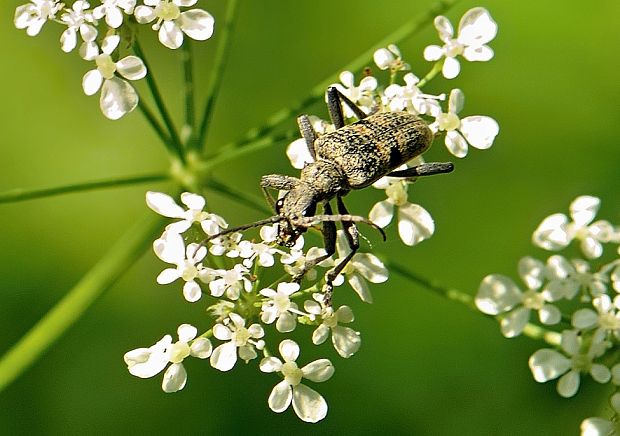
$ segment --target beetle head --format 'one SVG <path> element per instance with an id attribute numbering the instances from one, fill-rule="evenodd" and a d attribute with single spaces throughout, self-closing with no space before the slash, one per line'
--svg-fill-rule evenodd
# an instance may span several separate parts
<path id="1" fill-rule="evenodd" d="M 306 232 L 309 226 L 296 223 L 300 218 L 309 217 L 314 215 L 316 211 L 316 201 L 312 191 L 300 186 L 294 188 L 278 200 L 275 205 L 276 213 L 282 218 L 278 225 L 278 244 L 288 247 L 292 247 L 302 233 Z"/>

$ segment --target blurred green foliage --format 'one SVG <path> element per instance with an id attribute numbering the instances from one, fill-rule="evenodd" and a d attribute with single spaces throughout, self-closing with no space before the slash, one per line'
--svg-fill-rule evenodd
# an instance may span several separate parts
<path id="1" fill-rule="evenodd" d="M 576 434 L 581 419 L 597 414 L 605 402 L 605 389 L 588 379 L 572 400 L 560 399 L 553 384 L 535 384 L 526 363 L 530 354 L 543 345 L 524 338 L 505 340 L 495 323 L 395 276 L 387 284 L 374 286 L 375 304 L 366 306 L 349 296 L 363 340 L 361 351 L 351 360 L 337 359 L 326 345 L 318 351 L 303 344 L 300 362 L 312 360 L 320 351 L 335 359 L 336 375 L 318 388 L 331 406 L 327 418 L 318 425 L 301 424 L 290 410 L 280 416 L 268 410 L 267 397 L 277 378 L 259 373 L 254 365 L 240 365 L 229 373 L 219 373 L 200 361 L 188 361 L 189 382 L 178 394 L 161 393 L 161 376 L 146 381 L 129 376 L 121 357 L 127 350 L 152 343 L 184 321 L 201 326 L 204 306 L 185 303 L 177 286 L 156 286 L 154 279 L 163 265 L 149 252 L 53 348 L 0 396 L 0 434 L 286 434 L 547 435 Z M 438 230 L 432 239 L 414 248 L 403 247 L 391 229 L 388 243 L 376 243 L 373 250 L 443 284 L 474 294 L 483 275 L 495 272 L 515 277 L 518 258 L 529 254 L 545 259 L 547 254 L 531 246 L 530 234 L 544 216 L 565 210 L 576 195 L 589 194 L 603 198 L 602 216 L 617 223 L 620 149 L 617 133 L 620 110 L 618 35 L 620 4 L 617 0 L 547 2 L 490 0 L 482 2 L 463 1 L 447 14 L 454 24 L 469 7 L 487 7 L 499 25 L 499 34 L 491 44 L 497 56 L 489 63 L 464 64 L 461 75 L 452 82 L 439 78 L 429 85 L 428 92 L 444 92 L 457 85 L 466 92 L 464 115 L 485 114 L 497 119 L 502 131 L 490 151 L 472 150 L 451 175 L 422 182 L 411 188 L 411 199 L 431 211 Z M 167 169 L 166 155 L 138 111 L 115 123 L 100 114 L 96 97 L 84 97 L 79 83 L 89 66 L 76 56 L 59 51 L 59 30 L 50 24 L 34 39 L 12 27 L 13 8 L 22 2 L 11 1 L 0 4 L 3 65 L 0 75 L 3 91 L 0 190 L 57 185 Z M 307 91 L 433 1 L 280 1 L 243 1 L 209 141 L 211 151 L 261 123 L 272 113 L 306 96 Z M 82 276 L 137 217 L 145 213 L 144 190 L 171 190 L 166 184 L 153 184 L 2 205 L 0 353 L 8 349 Z M 225 183 L 259 197 L 258 180 L 263 173 L 293 174 L 280 143 L 266 151 L 230 163 L 214 172 Z M 180 53 L 165 49 L 155 41 L 154 32 L 143 32 L 153 70 L 178 121 L 182 120 Z M 203 44 L 195 44 L 198 81 L 205 87 L 217 41 L 217 20 L 224 18 L 225 1 L 200 2 L 216 17 L 216 37 Z M 436 31 L 431 26 L 399 46 L 418 76 L 429 69 L 421 54 L 424 47 L 437 41 Z M 257 212 L 213 193 L 208 199 L 211 208 L 236 224 L 263 217 Z M 349 210 L 363 214 L 383 193 L 370 189 L 350 195 Z M 448 160 L 446 149 L 438 142 L 429 153 L 430 160 Z M 326 117 L 324 105 L 315 105 L 308 111 Z M 284 127 L 295 128 L 293 118 Z"/>

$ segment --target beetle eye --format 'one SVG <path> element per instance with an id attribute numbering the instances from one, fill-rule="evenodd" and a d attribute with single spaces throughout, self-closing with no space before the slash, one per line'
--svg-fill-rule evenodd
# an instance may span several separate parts
<path id="1" fill-rule="evenodd" d="M 283 206 L 284 201 L 283 198 L 279 198 L 275 204 L 275 208 L 277 213 L 278 212 L 279 213 Z"/>
<path id="2" fill-rule="evenodd" d="M 316 204 L 315 202 L 311 202 L 302 213 L 302 216 L 306 217 L 310 216 L 314 216 L 316 211 Z"/>

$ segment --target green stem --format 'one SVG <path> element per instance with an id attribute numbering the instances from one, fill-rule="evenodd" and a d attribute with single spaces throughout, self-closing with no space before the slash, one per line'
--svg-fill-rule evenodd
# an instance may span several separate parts
<path id="1" fill-rule="evenodd" d="M 459 303 L 471 310 L 481 315 L 481 313 L 477 308 L 472 296 L 456 289 L 449 289 L 442 286 L 435 282 L 411 272 L 404 267 L 392 262 L 385 262 L 388 269 L 395 272 L 408 280 L 413 282 L 431 291 L 440 296 Z M 555 346 L 559 346 L 561 337 L 559 333 L 548 330 L 536 325 L 528 323 L 523 330 L 524 335 L 533 339 L 542 340 L 551 345 Z M 488 316 L 484 316 L 490 319 L 495 317 Z"/>
<path id="2" fill-rule="evenodd" d="M 146 219 L 142 219 L 122 237 L 116 243 L 84 277 L 42 318 L 0 359 L 0 391 L 17 378 L 55 342 L 96 300 L 120 278 L 122 274 L 134 264 L 136 260 L 150 244 L 152 239 L 163 226 L 163 218 L 150 213 Z"/>
<path id="3" fill-rule="evenodd" d="M 143 62 L 148 72 L 146 76 L 146 81 L 158 109 L 170 136 L 175 155 L 179 158 L 182 163 L 186 163 L 182 145 L 171 117 L 164 103 L 163 99 L 155 81 L 153 73 L 137 39 L 133 42 L 133 49 L 136 54 Z"/>
<path id="4" fill-rule="evenodd" d="M 207 88 L 207 96 L 204 110 L 198 132 L 198 138 L 194 145 L 196 149 L 204 146 L 209 129 L 215 103 L 218 96 L 221 83 L 228 56 L 230 41 L 230 36 L 233 30 L 237 13 L 238 0 L 228 0 L 226 15 L 223 27 L 219 32 L 220 39 L 215 56 L 214 63 L 214 69 L 211 75 Z"/>
<path id="5" fill-rule="evenodd" d="M 140 97 L 138 104 L 138 106 L 144 116 L 171 155 L 177 155 L 176 149 L 169 136 L 165 132 L 163 128 L 152 111 L 144 101 Z"/>
<path id="6" fill-rule="evenodd" d="M 397 44 L 409 37 L 422 30 L 424 26 L 432 22 L 436 15 L 440 15 L 456 4 L 459 0 L 444 0 L 438 2 L 429 8 L 425 13 L 410 20 L 389 35 L 377 42 L 369 49 L 362 53 L 338 71 L 330 75 L 311 89 L 310 96 L 285 109 L 280 110 L 267 119 L 266 123 L 259 128 L 250 129 L 242 138 L 218 148 L 218 155 L 227 153 L 236 148 L 243 146 L 269 134 L 282 122 L 299 114 L 307 107 L 323 98 L 325 91 L 330 84 L 334 83 L 334 78 L 338 76 L 339 72 L 346 70 L 356 72 L 362 70 L 373 56 L 374 51 L 379 48 L 388 46 L 390 44 Z"/>
<path id="7" fill-rule="evenodd" d="M 436 62 L 433 66 L 431 70 L 418 82 L 416 86 L 421 89 L 424 86 L 431 80 L 442 70 L 445 59 L 446 58 L 442 58 L 442 59 Z"/>
<path id="8" fill-rule="evenodd" d="M 46 188 L 30 189 L 14 189 L 0 193 L 0 203 L 5 203 L 16 202 L 64 194 L 128 185 L 169 180 L 168 174 L 152 174 L 148 175 L 121 178 L 117 178 L 59 186 Z"/>
<path id="9" fill-rule="evenodd" d="M 264 201 L 260 201 L 256 196 L 249 195 L 244 191 L 233 188 L 218 181 L 211 178 L 206 181 L 206 188 L 213 190 L 231 199 L 240 204 L 242 204 L 254 210 L 257 210 L 267 215 L 273 214 L 273 211 L 268 208 Z"/>
<path id="10" fill-rule="evenodd" d="M 193 54 L 190 40 L 187 38 L 182 46 L 183 51 L 182 52 L 184 76 L 185 100 L 185 129 L 188 137 L 184 138 L 186 144 L 188 144 L 188 148 L 192 146 L 195 134 L 194 130 L 195 126 L 195 108 L 194 91 L 193 62 Z"/>

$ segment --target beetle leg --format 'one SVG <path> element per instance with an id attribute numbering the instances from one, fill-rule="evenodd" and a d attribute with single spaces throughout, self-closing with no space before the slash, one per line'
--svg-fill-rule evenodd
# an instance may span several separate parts
<path id="1" fill-rule="evenodd" d="M 336 87 L 329 87 L 327 91 L 327 104 L 331 120 L 337 130 L 338 129 L 345 126 L 342 108 L 342 103 L 346 104 L 355 114 L 360 120 L 365 118 L 368 116 L 360 108 L 347 97 L 340 92 Z"/>
<path id="2" fill-rule="evenodd" d="M 264 195 L 271 208 L 275 210 L 275 201 L 268 188 L 289 191 L 299 183 L 299 179 L 292 177 L 283 175 L 275 174 L 265 175 L 261 177 L 260 185 Z"/>
<path id="3" fill-rule="evenodd" d="M 352 251 L 331 270 L 326 274 L 326 284 L 324 289 L 325 295 L 325 304 L 329 306 L 331 303 L 331 299 L 333 291 L 333 281 L 342 271 L 350 261 L 359 248 L 359 232 L 354 222 L 350 221 L 342 221 L 342 224 L 347 241 L 351 250 Z M 341 197 L 337 196 L 337 202 L 338 212 L 343 215 L 348 215 L 349 213 Z"/>
<path id="4" fill-rule="evenodd" d="M 394 171 L 386 175 L 392 177 L 412 177 L 427 176 L 432 175 L 452 172 L 455 166 L 450 162 L 440 163 L 442 162 L 431 162 L 422 164 L 403 170 Z"/>
<path id="5" fill-rule="evenodd" d="M 304 114 L 297 118 L 298 125 L 301 133 L 304 139 L 309 152 L 314 161 L 316 161 L 316 155 L 314 147 L 314 143 L 318 136 L 313 127 L 309 119 L 308 115 Z"/>
<path id="6" fill-rule="evenodd" d="M 324 221 L 322 227 L 322 234 L 323 234 L 325 254 L 309 260 L 306 260 L 300 272 L 293 277 L 293 282 L 300 282 L 303 277 L 308 271 L 321 262 L 332 256 L 335 252 L 337 231 L 335 222 L 331 221 Z M 332 210 L 329 203 L 324 203 L 324 211 L 328 214 L 332 215 Z"/>

